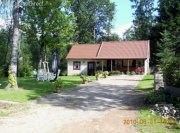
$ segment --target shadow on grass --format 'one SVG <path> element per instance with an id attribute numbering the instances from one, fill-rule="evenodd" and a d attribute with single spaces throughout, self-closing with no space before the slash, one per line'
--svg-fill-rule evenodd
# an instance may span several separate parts
<path id="1" fill-rule="evenodd" d="M 18 78 L 18 82 L 19 90 L 12 92 L 5 91 L 4 89 L 8 83 L 7 82 L 7 78 L 4 78 L 0 79 L 0 84 L 2 84 L 0 87 L 1 94 L 0 95 L 0 99 L 4 100 L 8 100 L 15 101 L 23 102 L 36 99 L 37 98 L 40 96 L 44 96 L 48 94 L 54 93 L 55 91 L 55 87 L 53 82 L 44 81 L 46 82 L 44 82 L 36 81 L 36 79 L 31 77 L 27 77 L 25 78 Z M 67 90 L 67 89 L 75 87 L 82 83 L 82 79 L 76 76 L 62 76 L 64 77 L 60 77 L 63 82 L 64 88 L 63 90 Z"/>
<path id="2" fill-rule="evenodd" d="M 55 89 L 53 83 L 49 82 L 39 82 L 34 79 L 34 78 L 29 77 L 27 78 L 18 78 L 18 82 L 19 90 L 15 91 L 5 91 L 4 89 L 8 83 L 7 84 L 7 79 L 2 79 L 1 81 L 2 85 L 0 90 L 1 92 L 0 99 L 4 100 L 8 100 L 15 101 L 24 102 L 30 100 L 36 99 L 37 97 L 46 95 L 47 94 L 53 93 Z"/>

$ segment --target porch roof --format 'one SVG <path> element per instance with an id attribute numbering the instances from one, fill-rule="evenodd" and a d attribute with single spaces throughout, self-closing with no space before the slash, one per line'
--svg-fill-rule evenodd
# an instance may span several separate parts
<path id="1" fill-rule="evenodd" d="M 72 46 L 72 47 L 67 56 L 67 59 L 145 59 L 150 57 L 149 41 L 122 41 L 120 42 L 102 42 L 102 44 L 81 44 Z"/>

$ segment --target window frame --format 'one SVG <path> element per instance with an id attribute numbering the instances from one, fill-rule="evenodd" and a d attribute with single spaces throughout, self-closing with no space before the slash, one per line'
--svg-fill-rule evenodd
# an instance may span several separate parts
<path id="1" fill-rule="evenodd" d="M 81 68 L 81 62 L 79 61 L 73 61 L 73 70 L 80 70 Z M 79 68 L 76 68 L 75 65 L 77 62 L 79 64 Z"/>

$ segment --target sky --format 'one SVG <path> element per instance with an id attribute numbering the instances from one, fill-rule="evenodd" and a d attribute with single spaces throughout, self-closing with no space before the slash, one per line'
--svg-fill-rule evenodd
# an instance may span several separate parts
<path id="1" fill-rule="evenodd" d="M 131 27 L 133 19 L 133 10 L 131 8 L 132 2 L 131 4 L 130 0 L 111 0 L 111 2 L 115 2 L 116 8 L 116 12 L 114 17 L 113 24 L 112 22 L 113 26 L 112 33 L 115 33 L 118 34 L 121 38 L 123 34 L 129 27 Z"/>

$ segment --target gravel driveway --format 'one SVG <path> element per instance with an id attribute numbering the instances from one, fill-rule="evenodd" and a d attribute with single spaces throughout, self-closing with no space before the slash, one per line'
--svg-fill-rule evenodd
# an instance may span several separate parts
<path id="1" fill-rule="evenodd" d="M 134 88 L 139 81 L 143 77 L 139 75 L 133 76 L 121 75 L 123 76 L 112 76 L 102 80 L 89 83 L 90 84 L 79 86 L 70 91 L 59 94 L 51 94 L 45 97 L 39 98 L 34 102 L 30 104 L 30 109 L 28 113 L 20 114 L 14 116 L 2 118 L 0 120 L 0 131 L 4 133 L 67 133 L 72 133 L 76 132 L 81 133 L 111 133 L 138 132 L 133 125 L 123 125 L 124 120 L 129 119 L 135 119 L 137 111 L 136 110 L 141 104 L 142 95 L 134 90 Z"/>

